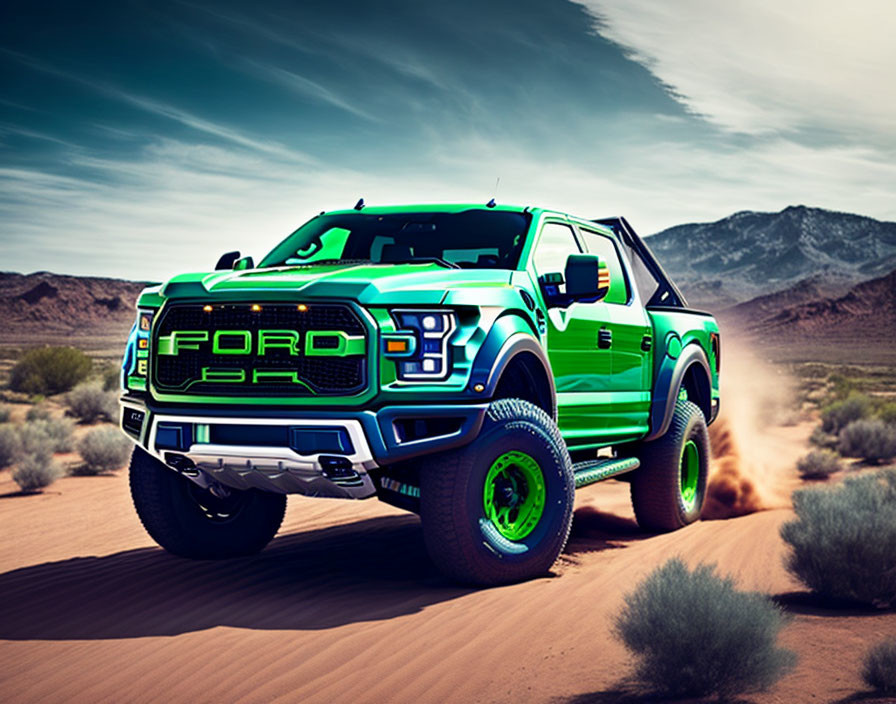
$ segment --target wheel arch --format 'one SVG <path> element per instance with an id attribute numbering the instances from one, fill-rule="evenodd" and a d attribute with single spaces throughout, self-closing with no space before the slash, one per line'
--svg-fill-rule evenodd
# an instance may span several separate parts
<path id="1" fill-rule="evenodd" d="M 671 422 L 677 400 L 682 387 L 686 390 L 689 399 L 700 408 L 708 425 L 712 419 L 711 388 L 711 374 L 709 362 L 705 352 L 698 343 L 692 343 L 685 346 L 676 359 L 666 357 L 656 380 L 650 414 L 650 432 L 645 441 L 653 440 L 665 434 Z"/>

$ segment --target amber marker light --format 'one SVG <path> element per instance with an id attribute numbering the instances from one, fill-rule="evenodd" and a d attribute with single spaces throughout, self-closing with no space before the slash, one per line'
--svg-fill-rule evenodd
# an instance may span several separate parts
<path id="1" fill-rule="evenodd" d="M 407 340 L 402 339 L 398 340 L 387 340 L 386 345 L 386 351 L 390 353 L 403 353 L 407 352 L 409 348 L 409 344 Z"/>
<path id="2" fill-rule="evenodd" d="M 305 312 L 309 309 L 308 308 L 306 304 L 299 304 L 296 309 L 300 312 Z"/>
<path id="3" fill-rule="evenodd" d="M 250 308 L 251 312 L 259 312 L 263 309 L 262 308 L 259 304 L 252 304 Z"/>
<path id="4" fill-rule="evenodd" d="M 206 305 L 202 307 L 204 312 L 208 313 L 212 312 L 213 308 L 211 305 Z"/>
<path id="5" fill-rule="evenodd" d="M 142 338 L 138 340 L 138 347 L 141 349 L 147 349 L 148 347 L 148 339 L 144 338 Z"/>

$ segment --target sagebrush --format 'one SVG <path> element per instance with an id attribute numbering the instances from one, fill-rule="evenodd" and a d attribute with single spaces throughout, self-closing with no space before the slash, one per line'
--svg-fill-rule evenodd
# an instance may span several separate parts
<path id="1" fill-rule="evenodd" d="M 826 479 L 832 474 L 842 469 L 842 462 L 837 454 L 827 449 L 813 450 L 798 460 L 797 465 L 797 469 L 801 477 L 805 479 Z"/>
<path id="2" fill-rule="evenodd" d="M 780 609 L 766 597 L 758 593 L 738 591 L 731 579 L 716 576 L 714 566 L 699 566 L 691 572 L 682 560 L 675 558 L 652 572 L 635 590 L 626 596 L 625 604 L 615 623 L 615 632 L 635 658 L 634 679 L 643 687 L 657 693 L 675 696 L 728 696 L 739 693 L 767 689 L 794 666 L 796 658 L 795 654 L 778 646 L 777 637 L 786 620 Z"/>
<path id="3" fill-rule="evenodd" d="M 875 691 L 885 694 L 896 694 L 896 637 L 891 637 L 876 644 L 869 649 L 864 658 L 862 673 L 863 680 Z"/>
<path id="4" fill-rule="evenodd" d="M 49 420 L 52 416 L 48 407 L 43 403 L 37 403 L 29 408 L 26 414 L 26 421 Z"/>
<path id="5" fill-rule="evenodd" d="M 87 423 L 93 423 L 101 420 L 116 421 L 118 412 L 117 395 L 113 392 L 105 391 L 100 382 L 89 382 L 78 386 L 66 395 L 66 405 L 72 415 Z"/>
<path id="6" fill-rule="evenodd" d="M 90 372 L 92 363 L 89 357 L 79 350 L 71 347 L 51 347 L 47 346 L 27 351 L 11 369 L 9 383 L 10 389 L 27 393 L 48 395 L 66 392 L 85 379 Z"/>
<path id="7" fill-rule="evenodd" d="M 21 450 L 25 453 L 33 453 L 46 450 L 51 453 L 60 452 L 68 452 L 72 450 L 72 436 L 74 428 L 73 420 L 64 418 L 54 419 L 45 420 L 38 420 L 25 423 L 18 428 Z"/>
<path id="8" fill-rule="evenodd" d="M 133 444 L 117 428 L 107 427 L 93 429 L 84 436 L 78 444 L 78 451 L 84 461 L 84 465 L 76 470 L 78 474 L 96 474 L 120 468 L 127 462 Z"/>
<path id="9" fill-rule="evenodd" d="M 861 458 L 871 463 L 886 461 L 896 457 L 896 425 L 891 425 L 878 418 L 853 421 L 840 431 L 838 449 L 845 456 Z"/>
<path id="10" fill-rule="evenodd" d="M 837 434 L 850 423 L 867 417 L 871 414 L 872 402 L 869 397 L 859 394 L 855 394 L 843 400 L 837 401 L 828 406 L 823 410 L 821 415 L 823 432 Z"/>
<path id="11" fill-rule="evenodd" d="M 7 406 L 0 404 L 0 423 L 5 423 L 9 421 L 10 417 L 10 412 Z"/>
<path id="12" fill-rule="evenodd" d="M 4 423 L 0 425 L 0 469 L 11 465 L 21 453 L 21 440 L 17 429 L 11 423 Z"/>
<path id="13" fill-rule="evenodd" d="M 782 525 L 781 535 L 791 548 L 786 564 L 789 570 L 810 589 L 825 597 L 858 601 L 884 608 L 896 605 L 896 470 L 887 470 L 849 478 L 836 487 L 808 488 L 793 493 L 792 501 L 796 519 Z"/>
<path id="14" fill-rule="evenodd" d="M 27 452 L 18 458 L 12 472 L 12 477 L 23 492 L 34 492 L 50 485 L 62 475 L 62 468 L 49 451 Z"/>

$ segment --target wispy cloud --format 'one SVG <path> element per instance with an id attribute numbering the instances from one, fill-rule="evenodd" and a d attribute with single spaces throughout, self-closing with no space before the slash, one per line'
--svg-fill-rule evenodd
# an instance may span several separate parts
<path id="1" fill-rule="evenodd" d="M 796 130 L 832 130 L 857 138 L 896 144 L 896 92 L 887 87 L 896 71 L 896 13 L 890 0 L 857 0 L 846 4 L 840 0 L 752 0 L 748 2 L 718 2 L 714 0 L 683 0 L 673 3 L 650 0 L 576 0 L 595 16 L 594 31 L 622 46 L 631 58 L 647 67 L 688 109 L 726 130 L 750 134 L 784 133 Z"/>

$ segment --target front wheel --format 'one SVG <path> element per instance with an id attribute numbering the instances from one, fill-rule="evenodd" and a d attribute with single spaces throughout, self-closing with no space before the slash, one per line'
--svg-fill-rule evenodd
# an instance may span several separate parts
<path id="1" fill-rule="evenodd" d="M 665 532 L 678 529 L 699 519 L 705 498 L 709 464 L 709 439 L 703 412 L 693 402 L 678 400 L 668 432 L 658 439 L 641 445 L 639 456 L 642 466 L 631 475 L 631 499 L 639 526 L 647 530 Z"/>
<path id="2" fill-rule="evenodd" d="M 134 447 L 130 466 L 130 485 L 133 502 L 142 523 L 149 534 L 161 547 L 174 554 L 195 559 L 220 559 L 254 554 L 262 550 L 275 535 L 283 519 L 286 503 L 286 495 L 254 490 L 241 491 L 230 489 L 225 497 L 217 497 L 162 463 L 140 448 Z"/>
<path id="3" fill-rule="evenodd" d="M 490 405 L 482 428 L 476 439 L 461 449 L 436 457 L 421 470 L 420 511 L 425 542 L 435 564 L 450 577 L 465 583 L 492 585 L 522 580 L 541 575 L 549 570 L 565 545 L 571 525 L 574 496 L 574 482 L 569 454 L 555 423 L 544 411 L 530 403 L 517 399 L 499 399 Z"/>

